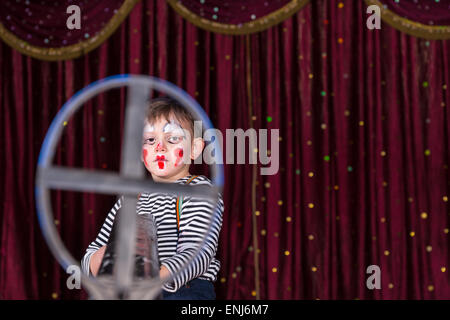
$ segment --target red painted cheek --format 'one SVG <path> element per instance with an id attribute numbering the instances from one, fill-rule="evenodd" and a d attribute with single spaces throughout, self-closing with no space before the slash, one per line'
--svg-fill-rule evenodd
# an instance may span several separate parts
<path id="1" fill-rule="evenodd" d="M 175 163 L 175 167 L 179 165 L 182 161 L 184 153 L 183 149 L 178 149 L 175 151 L 176 155 L 177 158 Z"/>
<path id="2" fill-rule="evenodd" d="M 142 152 L 144 162 L 147 167 L 148 167 L 148 164 L 146 160 L 148 153 L 148 152 L 145 148 Z"/>

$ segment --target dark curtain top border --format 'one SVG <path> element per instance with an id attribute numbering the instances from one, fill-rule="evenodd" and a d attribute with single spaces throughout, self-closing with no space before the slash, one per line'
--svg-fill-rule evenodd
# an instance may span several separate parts
<path id="1" fill-rule="evenodd" d="M 117 13 L 111 18 L 104 28 L 99 31 L 98 34 L 84 41 L 71 45 L 60 47 L 43 47 L 32 45 L 13 34 L 0 22 L 0 38 L 6 43 L 21 53 L 41 60 L 50 61 L 68 60 L 80 57 L 81 56 L 96 48 L 104 42 L 110 36 L 111 36 L 129 14 L 139 0 L 125 0 L 121 7 L 119 8 Z"/>
<path id="2" fill-rule="evenodd" d="M 167 1 L 175 11 L 187 20 L 198 27 L 212 32 L 231 35 L 242 35 L 249 34 L 265 30 L 289 18 L 290 17 L 306 5 L 311 0 L 293 0 L 288 3 L 279 9 L 269 14 L 252 21 L 244 23 L 240 25 L 234 24 L 227 24 L 221 23 L 204 18 L 194 13 L 184 6 L 183 6 L 181 2 L 177 0 L 167 0 Z"/>
<path id="3" fill-rule="evenodd" d="M 426 25 L 422 23 L 416 22 L 406 18 L 402 17 L 385 7 L 381 1 L 377 0 L 365 0 L 368 5 L 376 5 L 380 7 L 381 11 L 381 18 L 382 20 L 396 29 L 405 33 L 416 37 L 423 38 L 431 40 L 441 40 L 450 39 L 450 26 L 432 26 Z"/>

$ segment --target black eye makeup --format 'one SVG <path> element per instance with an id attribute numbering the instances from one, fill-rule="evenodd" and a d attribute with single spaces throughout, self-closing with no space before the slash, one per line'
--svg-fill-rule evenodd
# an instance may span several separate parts
<path id="1" fill-rule="evenodd" d="M 154 144 L 156 139 L 153 137 L 148 138 L 144 139 L 144 144 L 152 145 Z"/>

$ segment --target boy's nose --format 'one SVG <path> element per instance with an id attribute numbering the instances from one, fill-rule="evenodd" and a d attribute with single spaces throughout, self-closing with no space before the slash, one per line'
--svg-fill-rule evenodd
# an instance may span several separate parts
<path id="1" fill-rule="evenodd" d="M 158 152 L 165 151 L 166 149 L 164 143 L 161 141 L 157 142 L 157 143 L 155 151 Z"/>

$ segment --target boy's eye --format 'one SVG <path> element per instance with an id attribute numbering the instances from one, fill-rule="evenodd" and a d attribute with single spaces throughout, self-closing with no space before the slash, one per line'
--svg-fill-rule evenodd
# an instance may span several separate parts
<path id="1" fill-rule="evenodd" d="M 181 142 L 181 141 L 183 138 L 184 137 L 176 136 L 171 136 L 168 138 L 168 142 L 174 144 Z"/>
<path id="2" fill-rule="evenodd" d="M 155 138 L 148 138 L 144 140 L 144 144 L 146 144 L 153 145 L 155 142 Z"/>

